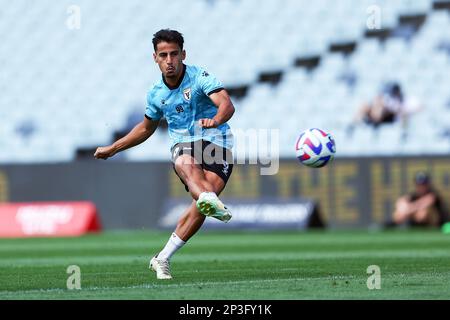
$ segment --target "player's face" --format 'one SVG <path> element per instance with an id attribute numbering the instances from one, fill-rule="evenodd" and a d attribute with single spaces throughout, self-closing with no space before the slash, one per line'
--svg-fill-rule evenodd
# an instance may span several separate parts
<path id="1" fill-rule="evenodd" d="M 157 50 L 153 55 L 155 61 L 158 65 L 161 71 L 165 78 L 177 78 L 181 74 L 183 67 L 182 62 L 185 58 L 186 55 L 185 50 L 181 50 L 177 43 L 160 42 L 157 46 Z"/>

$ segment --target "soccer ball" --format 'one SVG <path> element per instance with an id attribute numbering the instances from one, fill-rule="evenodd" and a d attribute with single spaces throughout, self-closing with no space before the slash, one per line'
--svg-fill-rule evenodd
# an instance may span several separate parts
<path id="1" fill-rule="evenodd" d="M 323 167 L 334 159 L 335 151 L 336 153 L 335 141 L 329 133 L 317 128 L 311 128 L 301 133 L 296 143 L 296 156 L 301 163 L 309 167 L 318 168 Z"/>

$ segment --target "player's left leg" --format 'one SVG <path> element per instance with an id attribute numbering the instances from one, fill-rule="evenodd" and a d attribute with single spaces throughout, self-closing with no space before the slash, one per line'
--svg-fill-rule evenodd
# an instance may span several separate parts
<path id="1" fill-rule="evenodd" d="M 179 220 L 176 228 L 169 239 L 169 240 L 161 252 L 151 259 L 150 264 L 150 268 L 157 273 L 157 279 L 172 279 L 170 271 L 170 259 L 174 253 L 180 249 L 201 227 L 206 217 L 198 211 L 196 200 L 193 200 L 190 206 L 186 210 Z M 214 173 L 206 170 L 204 170 L 205 177 L 213 187 L 213 191 L 218 195 L 221 193 L 225 186 L 224 180 Z"/>
<path id="2" fill-rule="evenodd" d="M 209 217 L 213 217 L 226 223 L 232 218 L 231 212 L 227 208 L 218 197 L 219 193 L 215 192 L 207 192 L 200 194 L 199 198 L 196 203 L 198 210 L 204 215 Z M 212 182 L 216 180 L 225 184 L 221 178 L 216 173 L 212 171 L 204 170 L 204 173 L 207 180 Z"/>
<path id="3" fill-rule="evenodd" d="M 199 230 L 203 223 L 205 219 L 205 215 L 201 214 L 197 207 L 195 199 L 190 206 L 179 220 L 176 228 L 175 233 L 184 241 L 188 240 Z M 204 170 L 205 177 L 212 186 L 215 194 L 218 195 L 222 192 L 225 186 L 225 182 L 218 176 L 212 172 Z"/>

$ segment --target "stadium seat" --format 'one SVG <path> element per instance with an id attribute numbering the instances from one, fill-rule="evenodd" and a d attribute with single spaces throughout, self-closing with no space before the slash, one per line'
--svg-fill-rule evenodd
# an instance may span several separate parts
<path id="1" fill-rule="evenodd" d="M 189 3 L 189 14 L 185 14 L 185 2 L 181 0 L 166 2 L 159 0 L 146 3 L 138 0 L 100 2 L 78 1 L 82 16 L 80 29 L 69 29 L 66 24 L 70 14 L 60 15 L 73 3 L 66 1 L 56 7 L 51 0 L 42 0 L 39 6 L 30 6 L 26 0 L 17 0 L 2 8 L 0 63 L 2 67 L 0 106 L 0 146 L 7 150 L 0 154 L 0 162 L 69 161 L 75 158 L 77 148 L 111 143 L 115 131 L 124 129 L 128 115 L 137 108 L 144 112 L 146 91 L 161 75 L 152 60 L 152 34 L 162 27 L 179 28 L 186 37 L 187 63 L 201 65 L 217 76 L 227 88 L 248 87 L 247 96 L 235 101 L 236 113 L 231 123 L 243 128 L 263 126 L 270 128 L 286 122 L 279 139 L 282 143 L 281 156 L 292 156 L 290 140 L 303 129 L 310 126 L 322 126 L 334 131 L 341 155 L 356 154 L 385 154 L 395 152 L 398 130 L 386 127 L 373 136 L 370 130 L 360 129 L 351 137 L 345 136 L 345 129 L 359 104 L 370 99 L 385 81 L 398 80 L 408 95 L 423 101 L 426 109 L 435 114 L 445 111 L 450 97 L 447 88 L 450 77 L 450 56 L 442 47 L 449 40 L 450 16 L 447 10 L 432 10 L 432 0 L 376 1 L 382 13 L 382 28 L 397 28 L 400 15 L 426 14 L 426 18 L 420 29 L 407 41 L 397 37 L 388 37 L 385 41 L 365 36 L 367 11 L 374 1 L 344 0 L 331 4 L 327 1 L 286 0 L 282 6 L 276 1 L 236 0 L 207 1 L 195 0 Z M 126 153 L 126 160 L 167 160 L 168 135 L 163 131 L 156 134 L 144 147 Z M 415 136 L 416 141 L 408 140 L 398 154 L 422 154 L 425 136 Z M 29 118 L 33 109 L 35 132 L 26 140 L 17 135 L 15 128 Z M 356 42 L 355 50 L 346 56 L 330 52 L 330 45 L 348 42 Z M 426 138 L 435 138 L 447 145 L 447 141 L 440 135 L 448 126 L 437 118 L 437 128 L 431 128 Z M 260 74 L 278 71 L 282 76 L 277 84 L 260 84 Z M 307 68 L 295 65 L 298 58 L 319 57 L 321 62 L 315 67 Z M 424 112 L 425 116 L 411 115 L 411 124 L 426 126 L 422 121 L 430 121 L 430 114 Z M 166 17 L 159 15 L 161 11 L 170 12 L 170 26 Z M 390 139 L 392 144 L 381 144 L 377 138 Z M 368 146 L 367 139 L 373 139 L 374 143 Z M 286 120 L 286 114 L 295 115 Z M 349 141 L 340 145 L 340 139 Z"/>

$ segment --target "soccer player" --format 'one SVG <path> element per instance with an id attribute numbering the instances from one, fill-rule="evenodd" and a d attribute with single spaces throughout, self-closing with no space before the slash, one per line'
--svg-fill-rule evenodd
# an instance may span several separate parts
<path id="1" fill-rule="evenodd" d="M 205 70 L 201 68 L 184 64 L 186 53 L 183 48 L 184 40 L 182 34 L 175 30 L 163 29 L 154 34 L 153 42 L 154 50 L 153 57 L 162 72 L 162 77 L 147 93 L 147 105 L 144 119 L 131 130 L 127 135 L 108 146 L 97 148 L 94 157 L 98 159 L 106 159 L 120 152 L 144 142 L 155 132 L 162 116 L 167 120 L 169 133 L 172 143 L 171 150 L 173 167 L 176 173 L 192 196 L 193 201 L 181 217 L 175 229 L 164 248 L 150 260 L 149 268 L 155 271 L 158 279 L 171 279 L 170 266 L 170 258 L 179 249 L 198 231 L 207 215 L 228 223 L 232 216 L 230 212 L 218 197 L 224 188 L 232 172 L 233 162 L 231 151 L 233 140 L 229 125 L 226 123 L 234 113 L 235 109 L 227 92 L 219 81 Z"/>

